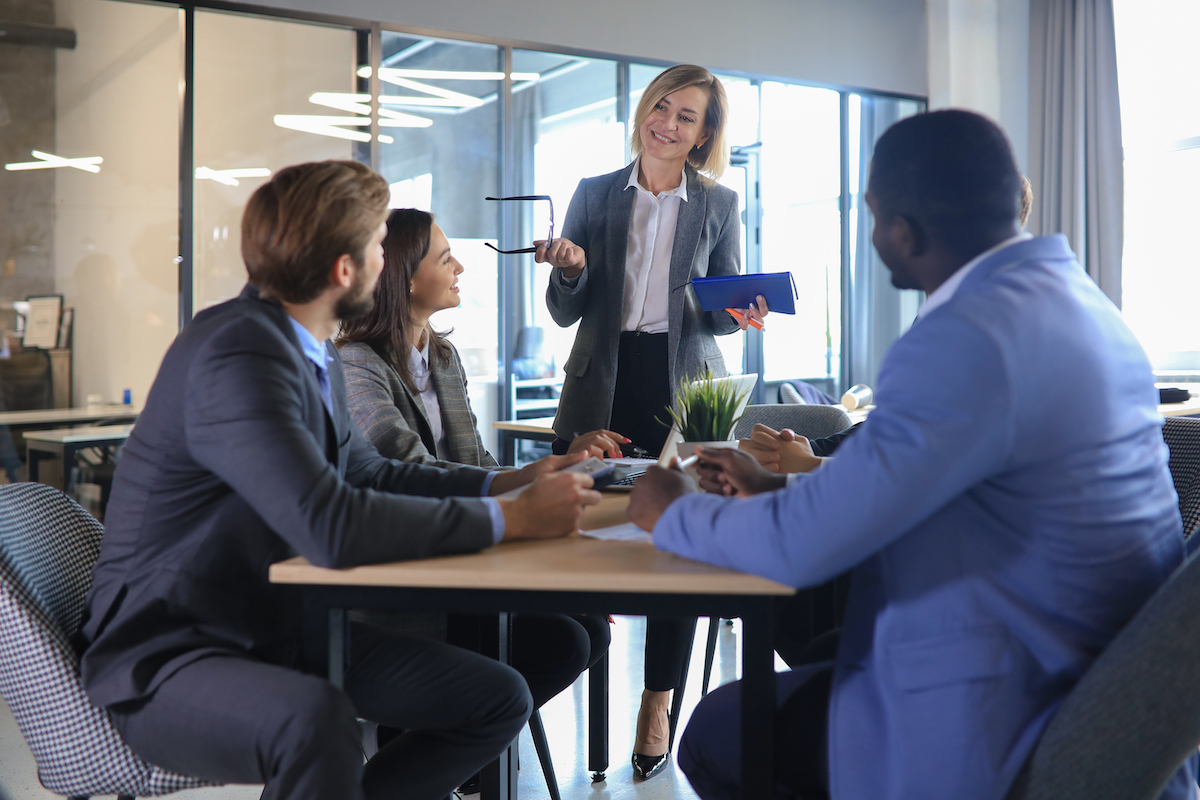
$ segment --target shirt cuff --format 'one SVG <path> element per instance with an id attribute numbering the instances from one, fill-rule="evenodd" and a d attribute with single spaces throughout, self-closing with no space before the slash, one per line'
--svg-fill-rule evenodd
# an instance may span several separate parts
<path id="1" fill-rule="evenodd" d="M 504 536 L 505 530 L 505 522 L 503 512 L 500 503 L 496 498 L 490 497 L 482 497 L 482 501 L 487 509 L 491 518 L 492 524 L 493 544 L 498 544 Z"/>
<path id="2" fill-rule="evenodd" d="M 490 487 L 497 473 L 496 471 L 489 471 L 484 479 L 480 493 L 480 497 L 487 497 L 490 493 Z"/>
<path id="3" fill-rule="evenodd" d="M 554 279 L 560 287 L 570 290 L 577 288 L 584 272 L 574 278 L 570 279 L 564 278 L 561 269 L 553 269 L 553 275 Z"/>

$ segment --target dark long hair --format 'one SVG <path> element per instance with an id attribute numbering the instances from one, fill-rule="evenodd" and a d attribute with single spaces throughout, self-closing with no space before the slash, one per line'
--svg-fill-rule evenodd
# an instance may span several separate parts
<path id="1" fill-rule="evenodd" d="M 429 250 L 434 217 L 430 213 L 415 209 L 396 209 L 391 212 L 387 220 L 388 231 L 384 241 L 384 265 L 374 293 L 374 307 L 368 314 L 343 323 L 337 342 L 337 346 L 355 342 L 368 345 L 396 372 L 411 392 L 418 393 L 409 366 L 409 354 L 414 343 L 409 335 L 411 316 L 410 293 L 411 281 Z M 425 333 L 429 343 L 430 363 L 444 363 L 450 359 L 451 345 L 427 323 Z"/>

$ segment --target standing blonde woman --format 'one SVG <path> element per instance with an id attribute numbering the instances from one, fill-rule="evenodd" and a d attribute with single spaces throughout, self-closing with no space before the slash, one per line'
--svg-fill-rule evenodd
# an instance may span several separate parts
<path id="1" fill-rule="evenodd" d="M 563 452 L 576 432 L 603 429 L 620 432 L 651 453 L 659 453 L 669 432 L 665 424 L 673 386 L 709 370 L 718 377 L 727 373 L 715 337 L 746 328 L 725 311 L 703 312 L 690 285 L 691 278 L 737 274 L 740 270 L 740 220 L 737 193 L 716 183 L 729 161 L 724 133 L 729 108 L 723 86 L 706 68 L 680 64 L 657 75 L 644 92 L 636 112 L 631 147 L 636 159 L 623 170 L 581 181 L 567 212 L 562 238 L 540 243 L 534 260 L 553 266 L 546 299 L 554 321 L 563 327 L 579 322 L 555 422 L 556 452 Z M 633 754 L 634 774 L 645 779 L 664 769 L 669 759 L 668 714 L 670 691 L 678 687 L 685 654 L 694 632 L 695 619 L 651 618 L 647 621 L 646 678 Z M 749 314 L 760 321 L 766 310 L 762 297 Z"/>

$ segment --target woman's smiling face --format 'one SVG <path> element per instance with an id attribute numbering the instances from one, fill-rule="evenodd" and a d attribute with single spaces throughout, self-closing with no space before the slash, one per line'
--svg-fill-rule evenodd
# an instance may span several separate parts
<path id="1" fill-rule="evenodd" d="M 669 161 L 684 161 L 693 148 L 704 145 L 710 135 L 705 126 L 705 112 L 709 99 L 707 92 L 698 86 L 688 86 L 666 96 L 657 103 L 646 117 L 639 134 L 644 156 Z"/>
<path id="2" fill-rule="evenodd" d="M 439 225 L 432 224 L 429 249 L 411 280 L 411 303 L 413 310 L 431 313 L 460 305 L 457 283 L 458 275 L 462 273 L 464 267 L 452 256 L 448 240 Z"/>

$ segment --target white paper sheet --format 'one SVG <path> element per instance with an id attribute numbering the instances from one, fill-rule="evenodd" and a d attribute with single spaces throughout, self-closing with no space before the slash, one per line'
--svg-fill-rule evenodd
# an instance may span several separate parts
<path id="1" fill-rule="evenodd" d="M 631 522 L 597 529 L 580 531 L 583 535 L 593 538 L 612 541 L 628 541 L 652 543 L 652 535 Z"/>

